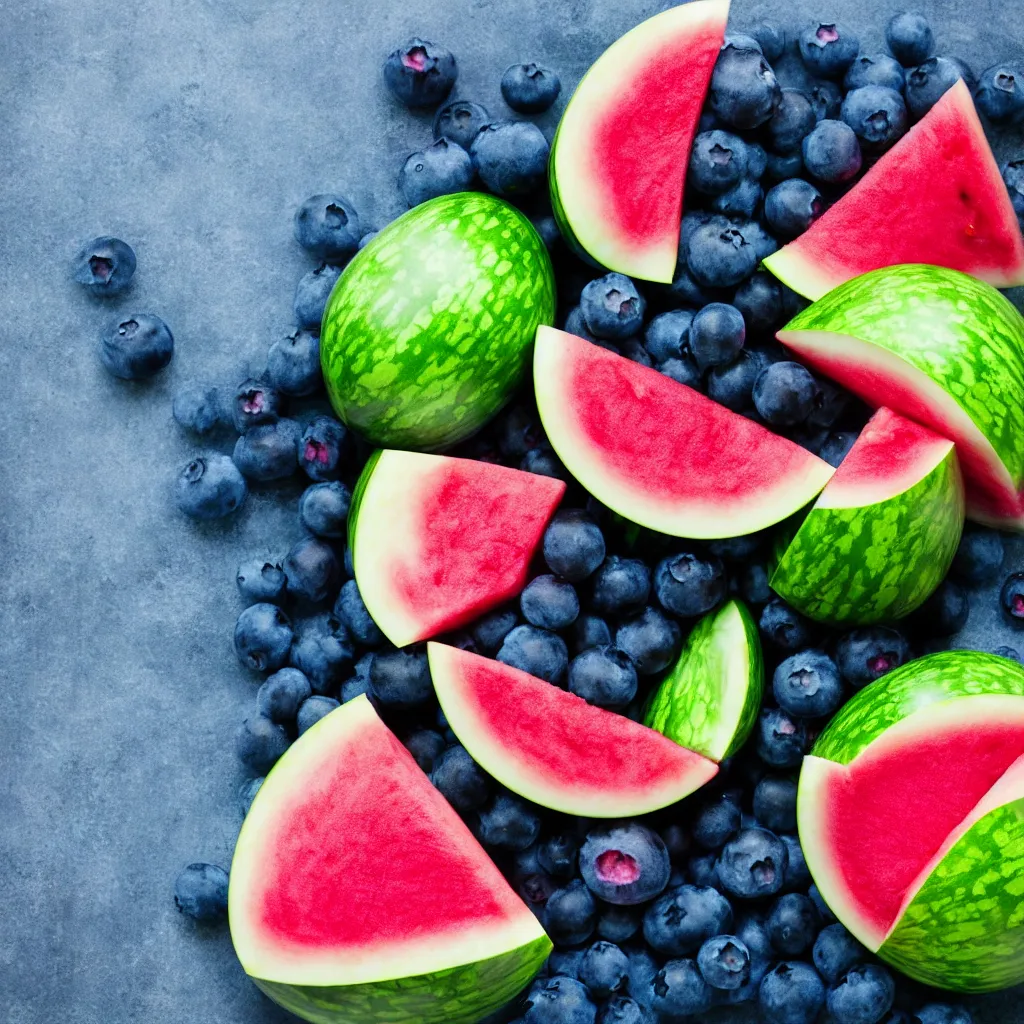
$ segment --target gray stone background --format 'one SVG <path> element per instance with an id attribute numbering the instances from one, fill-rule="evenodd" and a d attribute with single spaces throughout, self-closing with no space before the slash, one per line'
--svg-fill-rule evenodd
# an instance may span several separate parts
<path id="1" fill-rule="evenodd" d="M 251 987 L 235 962 L 226 931 L 198 932 L 174 912 L 170 889 L 177 870 L 193 858 L 228 863 L 239 824 L 233 731 L 253 699 L 255 683 L 236 663 L 230 637 L 240 605 L 232 578 L 244 554 L 283 552 L 296 537 L 296 489 L 255 495 L 232 523 L 197 527 L 174 512 L 170 481 L 193 449 L 170 420 L 170 396 L 189 378 L 234 385 L 289 326 L 293 285 L 310 264 L 291 238 L 292 210 L 310 193 L 337 188 L 353 198 L 368 224 L 378 227 L 401 210 L 394 179 L 403 156 L 429 139 L 429 122 L 393 105 L 378 79 L 381 59 L 397 42 L 415 32 L 449 45 L 461 61 L 458 92 L 504 114 L 497 85 L 503 68 L 515 60 L 537 59 L 560 71 L 568 94 L 590 62 L 618 35 L 666 4 L 645 0 L 381 0 L 370 3 L 281 0 L 0 0 L 0 310 L 0 730 L 0 1019 L 10 1024 L 238 1024 L 286 1019 Z M 978 68 L 1022 51 L 1024 28 L 1017 5 L 995 0 L 918 0 L 936 26 L 940 51 L 962 56 Z M 131 385 L 109 379 L 95 358 L 98 332 L 114 315 L 155 311 L 171 324 L 178 346 L 173 365 L 151 384 Z M 90 301 L 69 279 L 69 262 L 81 241 L 110 232 L 134 244 L 140 264 L 132 293 L 112 304 Z M 790 0 L 786 4 L 737 0 L 733 26 L 771 15 L 797 25 L 813 17 L 847 17 L 873 50 L 896 0 Z M 1018 641 L 995 619 L 993 594 L 980 598 L 959 644 L 987 648 Z M 977 1001 L 981 1024 L 1024 1021 L 1020 994 Z"/>

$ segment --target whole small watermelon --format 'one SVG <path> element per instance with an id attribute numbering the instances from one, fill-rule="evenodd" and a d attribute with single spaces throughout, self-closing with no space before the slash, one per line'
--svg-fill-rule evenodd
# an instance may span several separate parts
<path id="1" fill-rule="evenodd" d="M 322 370 L 332 404 L 343 421 L 377 445 L 429 451 L 444 448 L 472 434 L 504 405 L 525 374 L 536 329 L 553 321 L 555 305 L 554 273 L 545 246 L 529 220 L 515 208 L 487 194 L 458 192 L 417 206 L 390 224 L 353 258 L 334 287 L 324 314 L 321 336 Z"/>

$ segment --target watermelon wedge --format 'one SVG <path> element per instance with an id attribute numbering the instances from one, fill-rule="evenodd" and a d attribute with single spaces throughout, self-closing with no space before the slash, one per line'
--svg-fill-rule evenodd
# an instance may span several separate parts
<path id="1" fill-rule="evenodd" d="M 884 407 L 874 415 L 784 550 L 771 578 L 771 587 L 790 604 L 814 620 L 837 624 L 866 624 L 904 617 L 924 602 L 944 578 L 958 546 L 964 519 L 963 485 L 953 443 Z"/>
<path id="2" fill-rule="evenodd" d="M 820 892 L 840 921 L 867 947 L 920 981 L 960 991 L 987 991 L 1024 981 L 1024 881 L 1024 668 L 1005 658 L 954 650 L 909 663 L 861 691 L 833 719 L 802 767 L 798 804 L 800 836 L 807 863 Z"/>
<path id="3" fill-rule="evenodd" d="M 598 500 L 631 522 L 675 537 L 718 538 L 744 535 L 778 523 L 814 499 L 834 473 L 832 467 L 795 444 L 660 373 L 564 332 L 542 326 L 537 333 L 534 357 L 534 383 L 539 412 L 550 442 L 569 471 Z"/>
<path id="4" fill-rule="evenodd" d="M 816 300 L 842 283 L 871 270 L 906 263 L 929 263 L 959 270 L 1000 288 L 1024 284 L 1024 244 L 1019 223 L 964 80 L 953 85 L 922 119 L 873 166 L 858 183 L 803 234 L 764 260 L 764 265 L 795 291 Z"/>
<path id="5" fill-rule="evenodd" d="M 282 1007 L 315 1024 L 472 1024 L 508 1001 L 531 980 L 552 947 L 531 911 L 522 903 L 465 825 L 416 765 L 411 755 L 379 719 L 363 695 L 326 716 L 295 743 L 267 777 L 246 818 L 236 848 L 230 876 L 229 917 L 235 951 L 248 976 Z"/>
<path id="6" fill-rule="evenodd" d="M 430 670 L 437 696 L 449 725 L 474 760 L 506 787 L 537 804 L 566 813 L 602 819 L 641 815 L 676 802 L 707 783 L 719 771 L 716 763 L 625 717 L 593 706 L 575 695 L 500 662 L 431 641 L 427 646 Z"/>
<path id="7" fill-rule="evenodd" d="M 567 241 L 585 257 L 611 269 L 641 279 L 671 283 L 675 269 L 688 156 L 712 73 L 723 41 L 729 7 L 728 0 L 696 0 L 651 17 L 608 48 L 583 78 L 563 113 L 551 150 L 549 176 L 552 205 L 558 225 Z"/>
<path id="8" fill-rule="evenodd" d="M 1024 318 L 995 288 L 957 271 L 926 265 L 909 265 L 873 271 L 842 285 L 798 314 L 777 336 L 799 360 L 875 405 L 883 405 L 955 442 L 965 479 L 968 517 L 1001 528 L 1024 530 L 1024 505 L 1019 494 L 1024 475 Z"/>
<path id="9" fill-rule="evenodd" d="M 459 627 L 496 605 L 517 595 L 526 583 L 530 560 L 566 488 L 563 481 L 478 461 L 386 449 L 371 456 L 357 484 L 349 517 L 349 540 L 357 585 L 367 609 L 389 641 L 400 647 Z"/>

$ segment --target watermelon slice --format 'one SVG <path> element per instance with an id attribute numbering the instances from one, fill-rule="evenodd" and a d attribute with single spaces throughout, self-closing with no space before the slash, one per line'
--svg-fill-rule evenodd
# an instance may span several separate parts
<path id="1" fill-rule="evenodd" d="M 785 549 L 771 578 L 771 587 L 790 604 L 814 620 L 837 624 L 865 624 L 903 617 L 923 603 L 945 577 L 958 545 L 964 521 L 963 486 L 953 443 L 883 407 L 875 414 Z"/>
<path id="2" fill-rule="evenodd" d="M 579 338 L 551 328 L 540 327 L 537 334 L 534 358 L 534 383 L 539 412 L 549 440 L 566 467 L 587 490 L 608 507 L 633 523 L 670 535 L 693 538 L 722 538 L 749 534 L 779 522 L 810 502 L 833 474 L 833 468 L 795 444 L 660 373 Z"/>
<path id="3" fill-rule="evenodd" d="M 619 714 L 594 707 L 572 693 L 494 660 L 434 642 L 428 644 L 428 655 L 434 688 L 448 723 L 474 760 L 506 787 L 537 804 L 566 813 L 602 819 L 640 815 L 676 802 L 708 782 L 717 772 L 718 764 Z"/>
<path id="4" fill-rule="evenodd" d="M 602 266 L 642 279 L 671 283 L 675 269 L 688 156 L 710 80 L 723 40 L 729 8 L 728 0 L 696 0 L 650 18 L 618 40 L 595 63 L 577 87 L 564 112 L 553 143 L 549 165 L 552 205 L 560 230 L 572 247 Z"/>
<path id="5" fill-rule="evenodd" d="M 525 584 L 531 558 L 566 487 L 562 481 L 483 462 L 386 449 L 373 455 L 357 483 L 349 519 L 349 540 L 357 584 L 367 610 L 389 640 L 398 647 L 459 627 L 496 605 L 517 595 Z"/>
<path id="6" fill-rule="evenodd" d="M 867 172 L 861 181 L 795 240 L 764 260 L 764 265 L 790 287 L 814 300 L 846 281 L 871 270 L 906 263 L 930 263 L 959 270 L 1001 288 L 1024 284 L 1024 245 L 1019 224 L 965 82 L 961 80 L 951 87 L 921 120 Z"/>
<path id="7" fill-rule="evenodd" d="M 845 283 L 800 313 L 777 336 L 799 359 L 874 405 L 883 405 L 955 442 L 965 479 L 968 518 L 1007 529 L 1024 529 L 1024 505 L 1019 494 L 1024 475 L 1024 317 L 993 287 L 956 271 L 927 265 L 908 265 L 875 271 Z"/>
<path id="8" fill-rule="evenodd" d="M 229 911 L 232 939 L 243 969 L 264 992 L 289 1011 L 317 1024 L 453 1024 L 471 1024 L 506 1003 L 531 980 L 552 947 L 534 916 L 515 894 L 464 823 L 424 775 L 406 749 L 381 722 L 363 695 L 325 717 L 298 740 L 270 773 L 256 797 L 239 837 L 230 874 Z"/>
<path id="9" fill-rule="evenodd" d="M 1024 981 L 1024 917 L 1020 914 L 1024 855 L 1024 669 L 1014 661 L 957 650 L 914 661 L 864 689 L 843 708 L 822 735 L 801 771 L 798 810 L 801 844 L 819 892 L 842 923 L 870 949 L 920 981 L 960 991 L 985 991 Z"/>

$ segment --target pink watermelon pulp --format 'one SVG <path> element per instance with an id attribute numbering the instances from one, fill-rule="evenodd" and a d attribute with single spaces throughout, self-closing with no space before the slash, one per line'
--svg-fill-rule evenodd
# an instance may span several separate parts
<path id="1" fill-rule="evenodd" d="M 552 149 L 550 170 L 553 205 L 562 231 L 602 266 L 642 279 L 670 283 L 675 270 L 687 159 L 712 73 L 723 39 L 729 8 L 727 0 L 697 0 L 655 15 L 620 39 L 601 56 L 581 82 L 563 114 Z"/>
<path id="2" fill-rule="evenodd" d="M 356 580 L 363 600 L 373 619 L 395 646 L 402 646 L 459 627 L 494 606 L 517 595 L 526 582 L 529 564 L 547 523 L 565 492 L 565 482 L 488 463 L 385 449 L 367 464 L 356 490 L 348 531 Z"/>
<path id="3" fill-rule="evenodd" d="M 632 522 L 673 536 L 715 538 L 744 535 L 780 522 L 812 500 L 832 476 L 833 469 L 808 451 L 657 372 L 564 332 L 542 326 L 538 331 L 534 359 L 534 380 L 539 412 L 551 444 L 568 469 L 592 495 Z"/>
<path id="4" fill-rule="evenodd" d="M 604 818 L 640 815 L 676 802 L 706 783 L 718 772 L 716 763 L 621 715 L 592 706 L 569 692 L 496 661 L 438 643 L 429 643 L 428 652 L 432 680 L 447 721 L 476 762 L 508 788 L 541 805 L 570 814 Z"/>
<path id="5" fill-rule="evenodd" d="M 864 178 L 800 236 L 764 261 L 765 265 L 791 288 L 814 300 L 846 281 L 877 268 L 910 263 L 928 263 L 959 270 L 1001 288 L 1024 284 L 1024 238 L 966 84 L 959 80 L 908 133 L 865 174 Z"/>

